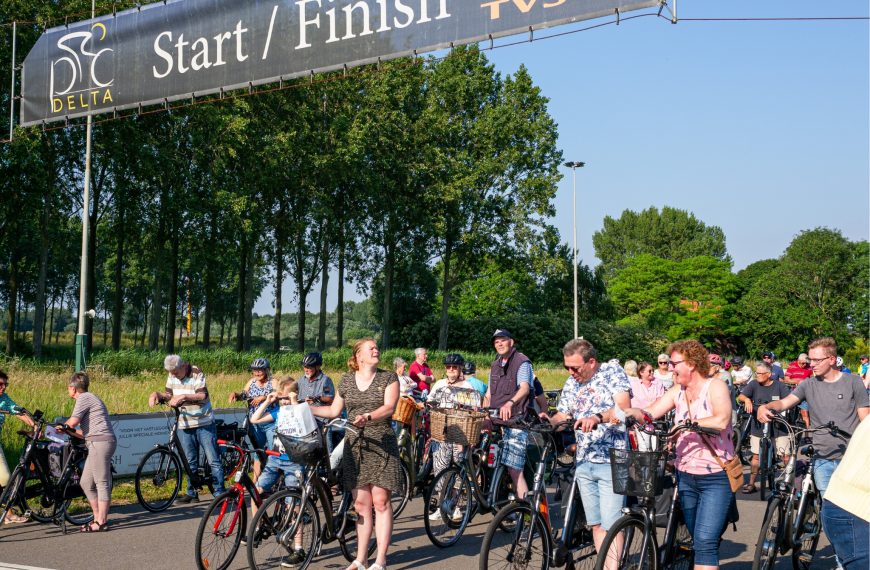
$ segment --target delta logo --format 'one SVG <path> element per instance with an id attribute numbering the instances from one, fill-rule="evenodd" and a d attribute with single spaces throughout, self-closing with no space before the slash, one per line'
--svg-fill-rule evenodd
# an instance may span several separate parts
<path id="1" fill-rule="evenodd" d="M 69 114 L 86 112 L 93 108 L 106 106 L 113 103 L 111 88 L 114 83 L 114 77 L 106 77 L 112 74 L 113 67 L 112 62 L 114 50 L 108 46 L 106 25 L 98 22 L 93 24 L 89 30 L 72 32 L 59 38 L 56 45 L 62 56 L 51 61 L 49 84 L 49 92 L 52 114 Z"/>

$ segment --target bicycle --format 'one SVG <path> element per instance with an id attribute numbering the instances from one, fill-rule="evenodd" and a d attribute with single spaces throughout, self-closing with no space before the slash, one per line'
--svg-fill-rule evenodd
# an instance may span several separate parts
<path id="1" fill-rule="evenodd" d="M 817 428 L 796 429 L 781 417 L 774 415 L 771 420 L 783 425 L 788 433 L 792 452 L 781 479 L 777 481 L 776 487 L 769 499 L 758 538 L 753 564 L 753 570 L 773 570 L 777 557 L 791 551 L 792 567 L 796 570 L 807 570 L 815 554 L 821 532 L 821 497 L 815 484 L 813 458 L 815 451 L 811 443 L 798 450 L 796 446 L 799 437 L 826 430 L 836 436 L 840 435 L 847 439 L 850 435 L 840 430 L 833 422 Z M 808 461 L 799 463 L 797 459 L 799 453 L 808 457 Z M 803 477 L 801 481 L 795 480 L 799 474 Z"/>
<path id="2" fill-rule="evenodd" d="M 776 470 L 776 451 L 774 441 L 771 435 L 771 430 L 772 422 L 768 422 L 763 425 L 762 431 L 762 435 L 759 442 L 759 465 L 758 472 L 759 494 L 759 499 L 763 501 L 767 498 L 767 491 L 773 489 L 775 480 Z"/>
<path id="3" fill-rule="evenodd" d="M 732 439 L 734 444 L 734 448 L 743 465 L 750 465 L 752 455 L 750 441 L 750 435 L 752 424 L 754 420 L 752 413 L 746 412 L 742 404 L 738 403 L 735 406 L 737 410 L 737 422 L 733 431 Z"/>
<path id="4" fill-rule="evenodd" d="M 329 469 L 329 457 L 325 452 L 323 442 L 324 432 L 334 426 L 343 426 L 347 429 L 355 430 L 345 419 L 334 419 L 317 430 L 321 445 L 309 447 L 304 453 L 288 452 L 295 447 L 278 433 L 292 461 L 306 466 L 301 487 L 288 488 L 274 494 L 265 501 L 257 511 L 248 530 L 247 541 L 247 555 L 250 569 L 273 568 L 290 564 L 301 570 L 307 568 L 315 556 L 319 554 L 323 545 L 337 540 L 343 555 L 350 562 L 356 559 L 356 517 L 349 512 L 353 500 L 350 490 L 344 489 L 338 505 L 334 509 L 330 485 L 337 483 Z M 289 561 L 297 536 L 301 544 L 303 555 L 301 560 Z M 373 554 L 376 544 L 372 539 L 368 548 L 369 555 Z M 325 472 L 331 475 L 325 481 L 320 475 Z M 277 452 L 267 451 L 269 455 L 281 455 Z"/>
<path id="5" fill-rule="evenodd" d="M 488 526 L 482 545 L 479 560 L 479 570 L 494 568 L 508 568 L 512 569 L 561 567 L 565 566 L 567 570 L 582 569 L 591 570 L 595 562 L 595 550 L 591 529 L 587 526 L 578 484 L 573 476 L 566 506 L 561 536 L 556 540 L 557 534 L 551 522 L 545 479 L 547 461 L 540 461 L 537 465 L 530 491 L 525 498 L 515 500 L 500 509 Z M 530 432 L 552 435 L 560 428 L 573 425 L 573 420 L 552 426 L 548 423 L 525 426 Z M 557 453 L 554 437 L 545 437 L 542 456 L 547 459 Z"/>
<path id="6" fill-rule="evenodd" d="M 433 479 L 425 495 L 424 524 L 426 533 L 433 545 L 442 548 L 450 547 L 460 539 L 474 515 L 480 513 L 496 513 L 515 496 L 512 480 L 505 466 L 500 463 L 501 450 L 498 426 L 493 426 L 475 446 L 466 445 L 458 464 L 451 458 L 451 464 Z M 498 409 L 490 409 L 490 417 L 497 417 Z M 436 513 L 441 513 L 436 519 L 429 518 Z M 525 474 L 529 481 L 531 472 Z M 515 419 L 508 427 L 514 427 Z M 490 469 L 493 475 L 487 474 Z"/>
<path id="7" fill-rule="evenodd" d="M 177 498 L 181 487 L 183 473 L 187 476 L 195 489 L 207 488 L 209 492 L 213 492 L 211 469 L 203 451 L 199 449 L 199 468 L 194 473 L 177 434 L 180 410 L 174 406 L 175 422 L 169 427 L 169 443 L 157 445 L 143 456 L 137 468 L 135 476 L 135 490 L 137 498 L 142 507 L 151 512 L 160 512 L 169 508 Z M 235 473 L 242 458 L 231 454 L 221 457 L 225 474 L 231 475 Z M 227 430 L 222 429 L 218 434 L 218 438 L 235 440 L 243 437 L 241 431 L 231 427 Z"/>
<path id="8" fill-rule="evenodd" d="M 50 441 L 38 439 L 48 423 L 42 411 L 37 410 L 32 413 L 20 406 L 16 414 L 27 416 L 35 422 L 33 432 L 22 430 L 17 431 L 26 441 L 24 448 L 5 488 L 0 496 L 0 521 L 4 520 L 10 510 L 17 507 L 26 515 L 41 523 L 53 522 L 61 527 L 66 535 L 66 522 L 78 526 L 88 524 L 93 521 L 93 516 L 78 482 L 88 453 L 81 435 L 69 430 L 57 429 L 69 437 L 68 448 L 59 476 L 53 476 L 50 464 Z"/>
<path id="9" fill-rule="evenodd" d="M 690 570 L 694 564 L 694 555 L 692 539 L 684 520 L 679 501 L 677 484 L 673 485 L 672 495 L 662 542 L 658 543 L 655 497 L 662 493 L 666 476 L 676 480 L 675 473 L 665 474 L 665 466 L 671 455 L 671 451 L 640 452 L 633 450 L 610 449 L 614 491 L 620 494 L 637 497 L 637 504 L 623 509 L 624 515 L 611 526 L 602 543 L 595 565 L 595 570 L 632 568 L 643 569 Z M 685 430 L 701 434 L 718 435 L 720 430 L 698 426 L 696 422 L 685 422 L 667 430 L 651 428 L 651 423 L 643 427 L 644 431 L 653 434 L 659 442 L 659 449 L 665 449 L 667 443 Z M 625 424 L 630 427 L 633 422 L 630 417 Z"/>
<path id="10" fill-rule="evenodd" d="M 250 496 L 251 502 L 259 508 L 267 494 L 260 494 L 249 474 L 254 460 L 261 453 L 266 454 L 262 450 L 245 448 L 233 441 L 217 440 L 218 445 L 237 453 L 242 459 L 233 476 L 233 483 L 228 490 L 214 498 L 203 514 L 199 524 L 195 541 L 196 564 L 199 570 L 224 570 L 229 567 L 237 553 L 243 539 L 247 534 L 247 522 L 246 495 Z M 283 485 L 283 478 L 278 478 L 278 491 Z"/>

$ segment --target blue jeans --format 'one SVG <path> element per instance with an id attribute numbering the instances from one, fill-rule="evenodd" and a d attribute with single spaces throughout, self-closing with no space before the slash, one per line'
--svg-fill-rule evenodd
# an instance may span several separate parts
<path id="1" fill-rule="evenodd" d="M 725 527 L 729 504 L 733 496 L 728 476 L 724 471 L 705 475 L 696 475 L 678 471 L 678 494 L 686 525 L 693 538 L 696 565 L 719 566 L 719 541 Z"/>
<path id="2" fill-rule="evenodd" d="M 824 495 L 834 471 L 839 464 L 841 460 L 818 459 L 814 459 L 813 465 L 814 469 L 814 481 L 822 499 Z"/>
<path id="3" fill-rule="evenodd" d="M 841 565 L 847 570 L 864 570 L 870 567 L 870 523 L 856 516 L 828 501 L 824 501 L 822 511 L 822 522 L 825 533 L 834 548 Z"/>
<path id="4" fill-rule="evenodd" d="M 270 492 L 277 481 L 280 473 L 283 473 L 284 477 L 285 487 L 300 487 L 304 476 L 304 470 L 302 466 L 281 457 L 271 456 L 266 466 L 256 482 L 256 486 L 264 492 Z"/>
<path id="5" fill-rule="evenodd" d="M 199 448 L 203 450 L 210 465 L 215 496 L 225 491 L 224 482 L 224 475 L 221 463 L 219 451 L 216 442 L 216 429 L 213 423 L 209 425 L 190 429 L 178 429 L 177 432 L 180 443 L 192 472 L 196 472 L 199 467 Z M 196 497 L 197 491 L 188 478 L 187 489 L 187 495 Z"/>
<path id="6" fill-rule="evenodd" d="M 608 530 L 622 515 L 621 511 L 625 503 L 625 497 L 613 492 L 611 467 L 609 463 L 594 463 L 586 461 L 577 462 L 575 469 L 575 479 L 578 484 L 588 526 L 600 525 L 604 530 Z"/>

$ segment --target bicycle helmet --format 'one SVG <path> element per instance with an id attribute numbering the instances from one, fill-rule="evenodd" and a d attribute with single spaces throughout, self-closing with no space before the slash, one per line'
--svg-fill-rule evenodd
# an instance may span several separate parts
<path id="1" fill-rule="evenodd" d="M 737 366 L 741 366 L 745 363 L 744 362 L 743 358 L 739 356 L 734 356 L 731 360 L 732 365 Z"/>
<path id="2" fill-rule="evenodd" d="M 443 363 L 446 366 L 456 366 L 463 367 L 465 363 L 464 357 L 460 354 L 456 353 L 450 353 L 445 356 Z"/>
<path id="3" fill-rule="evenodd" d="M 836 359 L 835 366 L 838 368 L 842 367 L 844 364 L 843 358 L 841 356 L 837 356 Z"/>
<path id="4" fill-rule="evenodd" d="M 257 358 L 251 363 L 250 368 L 252 370 L 264 370 L 270 368 L 270 363 L 268 359 L 260 357 L 262 358 Z"/>
<path id="5" fill-rule="evenodd" d="M 310 367 L 321 366 L 323 362 L 322 355 L 318 352 L 312 352 L 305 355 L 301 361 L 301 365 L 304 367 Z"/>
<path id="6" fill-rule="evenodd" d="M 776 357 L 774 353 L 770 351 L 766 351 L 762 353 L 762 358 L 766 358 L 768 357 L 772 359 L 773 360 L 775 360 Z"/>
<path id="7" fill-rule="evenodd" d="M 722 360 L 721 356 L 715 353 L 710 353 L 708 358 L 710 363 L 712 364 L 721 366 L 722 364 Z"/>
<path id="8" fill-rule="evenodd" d="M 471 361 L 466 361 L 463 367 L 463 375 L 473 375 L 476 371 L 476 366 L 475 362 Z"/>
<path id="9" fill-rule="evenodd" d="M 723 366 L 726 371 L 730 370 L 732 366 L 732 364 L 730 360 L 726 359 Z"/>

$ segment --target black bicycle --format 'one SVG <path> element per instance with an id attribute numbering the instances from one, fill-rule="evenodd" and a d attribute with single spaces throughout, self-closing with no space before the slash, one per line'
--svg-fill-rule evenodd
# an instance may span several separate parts
<path id="1" fill-rule="evenodd" d="M 663 492 L 665 480 L 669 478 L 672 482 L 676 479 L 673 473 L 666 474 L 665 468 L 670 452 L 663 451 L 645 452 L 611 449 L 611 463 L 614 491 L 619 494 L 637 497 L 637 504 L 623 509 L 624 515 L 613 524 L 604 538 L 594 570 L 615 569 L 671 569 L 690 570 L 694 564 L 693 541 L 684 520 L 679 502 L 677 484 L 673 485 L 671 501 L 662 542 L 658 540 L 655 497 Z M 718 436 L 719 430 L 702 427 L 693 422 L 685 422 L 667 430 L 660 430 L 645 426 L 643 430 L 654 435 L 659 440 L 659 449 L 665 449 L 670 441 L 683 431 Z M 627 425 L 633 423 L 629 417 Z"/>
<path id="2" fill-rule="evenodd" d="M 329 457 L 326 453 L 323 439 L 325 431 L 334 426 L 355 430 L 345 419 L 334 419 L 314 432 L 316 437 L 303 441 L 297 441 L 276 433 L 292 462 L 306 466 L 301 487 L 292 487 L 276 493 L 263 502 L 249 526 L 247 538 L 247 555 L 250 568 L 254 570 L 267 568 L 290 567 L 304 570 L 320 552 L 323 545 L 337 540 L 343 555 L 350 562 L 356 559 L 356 514 L 349 511 L 353 501 L 350 489 L 343 489 L 338 504 L 334 504 L 330 486 L 340 482 L 338 473 L 330 469 Z M 373 553 L 376 546 L 373 536 L 368 547 L 369 556 Z M 269 455 L 281 455 L 277 452 L 268 451 Z"/>
<path id="3" fill-rule="evenodd" d="M 793 570 L 805 570 L 809 568 L 816 551 L 822 529 L 821 522 L 821 496 L 815 484 L 813 459 L 815 450 L 811 443 L 791 454 L 782 478 L 778 480 L 768 502 L 758 539 L 753 564 L 753 570 L 773 570 L 778 555 L 786 555 L 790 550 Z M 825 430 L 846 440 L 851 437 L 832 423 L 816 428 L 803 430 L 795 428 L 784 419 L 775 414 L 770 421 L 778 423 L 787 431 L 793 452 L 800 437 Z M 798 461 L 798 455 L 807 456 L 807 461 Z"/>
<path id="4" fill-rule="evenodd" d="M 505 505 L 516 497 L 512 480 L 505 466 L 501 464 L 501 426 L 492 426 L 492 429 L 480 435 L 481 439 L 473 445 L 466 445 L 458 464 L 451 459 L 451 464 L 434 477 L 425 495 L 424 523 L 427 536 L 434 545 L 440 548 L 450 547 L 461 538 L 472 518 L 479 513 L 496 513 Z M 526 479 L 530 481 L 533 473 L 529 468 L 527 459 Z M 499 412 L 496 408 L 488 411 L 493 418 Z"/>
<path id="5" fill-rule="evenodd" d="M 25 515 L 41 523 L 55 522 L 66 534 L 66 523 L 77 525 L 88 524 L 94 519 L 79 482 L 88 452 L 81 435 L 71 430 L 58 430 L 70 438 L 59 456 L 52 453 L 50 447 L 56 445 L 51 440 L 38 439 L 48 423 L 42 411 L 38 410 L 31 413 L 24 408 L 19 407 L 16 414 L 31 418 L 35 423 L 34 431 L 18 430 L 19 434 L 25 438 L 25 446 L 5 488 L 0 496 L 0 521 L 4 520 L 10 510 L 17 508 Z M 52 455 L 62 463 L 60 470 L 52 469 Z"/>
<path id="6" fill-rule="evenodd" d="M 547 498 L 546 477 L 546 467 L 549 459 L 557 453 L 554 437 L 543 437 L 542 461 L 537 463 L 531 488 L 527 497 L 510 502 L 497 513 L 489 525 L 483 541 L 479 558 L 479 569 L 486 570 L 493 568 L 514 570 L 565 566 L 567 570 L 582 569 L 592 570 L 596 560 L 595 550 L 591 529 L 587 525 L 577 481 L 571 475 L 571 485 L 566 506 L 562 509 L 565 513 L 562 531 L 558 539 L 552 520 Z M 549 423 L 513 427 L 548 436 L 558 434 L 557 429 L 572 426 L 572 420 L 552 427 Z M 571 469 L 559 465 L 558 470 L 571 474 Z"/>
<path id="7" fill-rule="evenodd" d="M 180 411 L 177 407 L 173 407 L 175 422 L 171 424 L 168 443 L 158 445 L 143 456 L 137 468 L 135 478 L 135 490 L 139 502 L 147 511 L 158 512 L 168 509 L 177 498 L 182 485 L 182 475 L 186 475 L 195 489 L 207 488 L 209 492 L 213 492 L 211 469 L 204 452 L 199 450 L 199 468 L 194 472 L 191 467 L 177 434 Z M 232 426 L 218 426 L 217 438 L 229 441 L 239 441 L 245 436 L 246 430 Z M 241 461 L 241 457 L 234 453 L 221 455 L 225 475 L 233 474 Z"/>

